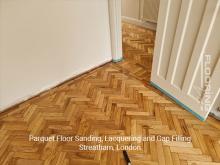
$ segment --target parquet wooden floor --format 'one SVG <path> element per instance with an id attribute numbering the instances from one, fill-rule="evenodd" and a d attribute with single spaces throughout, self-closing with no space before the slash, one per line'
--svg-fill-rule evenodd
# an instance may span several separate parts
<path id="1" fill-rule="evenodd" d="M 125 163 L 121 151 L 80 151 L 78 147 L 79 142 L 49 142 L 41 143 L 28 140 L 30 134 L 36 136 L 47 136 L 56 135 L 73 136 L 77 135 L 86 136 L 92 135 L 97 136 L 111 136 L 115 135 L 128 136 L 138 136 L 161 135 L 166 138 L 175 135 L 191 136 L 193 142 L 173 142 L 169 143 L 158 141 L 144 142 L 138 143 L 142 149 L 138 151 L 128 151 L 129 156 L 133 165 L 215 165 L 220 164 L 220 123 L 210 117 L 205 123 L 200 121 L 188 112 L 179 107 L 169 99 L 146 83 L 149 79 L 150 67 L 145 64 L 151 65 L 153 44 L 155 33 L 151 31 L 128 24 L 123 24 L 123 40 L 125 60 L 119 63 L 109 63 L 103 66 L 42 94 L 15 107 L 0 115 L 0 165 L 10 164 L 11 165 L 77 165 L 124 165 Z M 91 142 L 84 143 L 88 145 L 94 144 Z"/>
<path id="2" fill-rule="evenodd" d="M 130 24 L 126 23 L 123 23 L 122 29 L 123 35 L 123 55 L 125 59 L 123 62 L 119 63 L 119 64 L 124 70 L 128 70 L 130 74 L 140 80 L 142 80 L 146 82 L 149 82 L 150 78 L 152 62 L 153 58 L 153 52 L 155 37 L 155 31 L 150 30 Z"/>

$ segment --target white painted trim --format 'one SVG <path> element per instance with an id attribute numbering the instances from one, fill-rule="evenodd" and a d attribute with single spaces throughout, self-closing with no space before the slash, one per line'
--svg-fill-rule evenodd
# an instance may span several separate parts
<path id="1" fill-rule="evenodd" d="M 133 24 L 143 27 L 149 29 L 156 31 L 157 24 L 155 23 L 150 22 L 148 21 L 144 21 L 129 17 L 123 16 L 122 17 L 122 21 Z"/>
<path id="2" fill-rule="evenodd" d="M 152 20 L 150 19 L 142 18 L 142 20 L 153 24 L 157 24 L 157 21 Z"/>
<path id="3" fill-rule="evenodd" d="M 109 10 L 109 20 L 111 36 L 111 41 L 112 57 L 113 61 L 118 61 L 122 59 L 123 58 L 122 53 L 122 37 L 121 20 L 121 0 L 108 0 Z"/>

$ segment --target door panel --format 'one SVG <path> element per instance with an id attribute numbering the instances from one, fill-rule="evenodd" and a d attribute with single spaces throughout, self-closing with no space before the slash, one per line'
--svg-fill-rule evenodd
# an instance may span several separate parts
<path id="1" fill-rule="evenodd" d="M 166 77 L 172 84 L 181 89 L 182 87 L 186 72 L 186 70 L 189 64 L 189 60 L 190 60 L 195 42 L 197 37 L 203 14 L 206 4 L 207 0 L 200 0 L 200 4 L 195 1 L 187 0 L 183 0 L 181 6 L 178 23 L 176 32 L 174 42 L 172 49 L 170 62 L 169 63 L 169 67 L 167 77 Z"/>
<path id="2" fill-rule="evenodd" d="M 220 0 L 199 0 L 199 4 L 197 0 L 162 0 L 160 4 L 154 55 L 151 79 L 152 84 L 159 89 L 164 92 L 179 104 L 202 120 L 206 119 L 210 111 L 214 106 L 219 97 L 220 79 L 220 70 L 219 68 L 220 62 L 219 58 L 220 54 L 220 39 L 219 35 L 220 23 Z"/>

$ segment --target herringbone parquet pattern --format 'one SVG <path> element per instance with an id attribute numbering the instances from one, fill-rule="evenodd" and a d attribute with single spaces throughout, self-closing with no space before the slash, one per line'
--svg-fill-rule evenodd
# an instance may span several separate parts
<path id="1" fill-rule="evenodd" d="M 150 79 L 151 70 L 154 44 L 155 38 L 155 32 L 151 30 L 150 30 L 127 23 L 123 23 L 123 53 L 125 60 L 119 64 L 122 68 L 128 70 L 130 74 L 140 80 L 143 80 L 148 82 Z"/>
<path id="2" fill-rule="evenodd" d="M 161 135 L 165 137 L 177 134 L 192 137 L 192 143 L 180 142 L 175 142 L 167 143 L 158 141 L 146 142 L 141 142 L 142 150 L 138 151 L 128 151 L 132 164 L 137 165 L 213 165 L 220 164 L 220 123 L 210 117 L 206 122 L 201 122 L 192 115 L 178 106 L 170 100 L 141 80 L 149 80 L 149 69 L 145 65 L 152 62 L 144 62 L 147 58 L 152 59 L 152 51 L 154 39 L 154 32 L 127 24 L 124 24 L 123 28 L 124 32 L 124 45 L 127 44 L 124 50 L 125 58 L 123 62 L 115 64 L 111 63 L 105 65 L 86 74 L 68 82 L 41 95 L 23 103 L 0 115 L 0 164 L 21 165 L 99 165 L 125 165 L 121 151 L 79 151 L 78 146 L 79 142 L 51 142 L 41 143 L 28 140 L 29 134 L 37 136 L 62 135 L 74 136 L 75 135 L 87 136 L 92 135 L 100 136 L 109 135 L 136 136 Z M 144 50 L 150 50 L 146 54 Z M 138 72 L 145 69 L 146 72 Z M 149 45 L 145 42 L 150 41 Z"/>

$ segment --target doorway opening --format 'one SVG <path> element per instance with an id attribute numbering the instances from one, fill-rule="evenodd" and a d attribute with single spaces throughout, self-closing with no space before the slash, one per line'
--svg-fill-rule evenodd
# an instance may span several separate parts
<path id="1" fill-rule="evenodd" d="M 152 66 L 154 47 L 155 42 L 156 30 L 157 20 L 159 8 L 159 0 L 135 0 L 137 1 L 129 0 L 122 0 L 121 12 L 122 40 L 122 48 L 123 52 L 122 54 L 124 61 L 118 64 L 125 69 L 131 74 L 137 78 L 145 82 L 150 82 Z"/>

